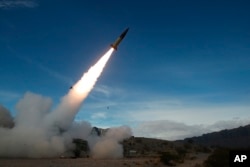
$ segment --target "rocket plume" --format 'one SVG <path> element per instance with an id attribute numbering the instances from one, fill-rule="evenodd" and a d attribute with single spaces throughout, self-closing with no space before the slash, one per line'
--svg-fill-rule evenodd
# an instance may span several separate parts
<path id="1" fill-rule="evenodd" d="M 110 49 L 98 60 L 96 64 L 92 66 L 72 88 L 62 99 L 56 110 L 52 110 L 52 99 L 29 92 L 25 93 L 24 97 L 20 99 L 16 106 L 16 110 L 17 112 L 15 118 L 12 117 L 9 111 L 0 105 L 0 157 L 30 157 L 34 158 L 47 157 L 58 157 L 63 154 L 67 156 L 72 156 L 72 150 L 76 147 L 72 142 L 73 139 L 78 138 L 88 141 L 88 145 L 90 146 L 90 153 L 93 158 L 118 158 L 122 157 L 123 153 L 121 142 L 124 139 L 132 135 L 130 128 L 124 126 L 116 128 L 110 128 L 105 136 L 95 136 L 91 135 L 92 128 L 89 122 L 74 122 L 74 118 L 80 107 L 83 102 L 95 85 L 105 66 L 112 54 L 126 34 L 128 30 L 127 28 L 113 44 L 112 44 Z"/>
<path id="2" fill-rule="evenodd" d="M 84 98 L 83 99 L 87 96 L 94 86 L 98 78 L 101 74 L 105 66 L 111 55 L 114 50 L 113 48 L 109 48 L 111 49 L 103 56 L 101 58 L 94 66 L 90 67 L 90 68 L 86 74 L 85 72 L 83 76 L 73 87 L 72 92 L 80 97 Z"/>
<path id="3" fill-rule="evenodd" d="M 114 50 L 115 49 L 111 48 L 98 60 L 98 62 L 89 69 L 88 72 L 84 73 L 82 77 L 72 88 L 67 95 L 62 98 L 62 102 L 60 104 L 56 109 L 56 110 L 49 114 L 47 118 L 51 120 L 51 124 L 56 124 L 59 128 L 66 129 L 67 129 L 74 119 L 75 115 L 78 111 L 81 105 L 84 100 L 88 95 L 93 88 L 98 78 L 101 74 L 107 62 L 111 56 Z"/>

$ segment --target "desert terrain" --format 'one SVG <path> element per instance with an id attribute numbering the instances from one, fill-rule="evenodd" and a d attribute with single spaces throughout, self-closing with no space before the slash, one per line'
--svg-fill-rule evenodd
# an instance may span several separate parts
<path id="1" fill-rule="evenodd" d="M 159 158 L 131 158 L 111 159 L 101 159 L 83 158 L 79 158 L 75 159 L 67 158 L 63 159 L 57 158 L 33 159 L 20 159 L 12 158 L 14 159 L 8 158 L 1 158 L 0 161 L 0 166 L 3 167 L 35 167 L 33 166 L 40 167 L 93 167 L 168 167 L 162 163 L 161 163 Z M 191 160 L 186 160 L 182 163 L 176 165 L 176 167 L 197 167 L 199 163 L 200 165 L 207 158 L 208 154 L 197 154 L 195 159 Z"/>

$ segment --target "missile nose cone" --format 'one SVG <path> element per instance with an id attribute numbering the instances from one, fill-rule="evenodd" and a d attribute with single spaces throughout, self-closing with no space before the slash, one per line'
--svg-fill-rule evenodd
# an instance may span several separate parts
<path id="1" fill-rule="evenodd" d="M 127 33 L 129 29 L 129 27 L 124 31 Z"/>
<path id="2" fill-rule="evenodd" d="M 125 37 L 129 29 L 128 27 L 121 35 L 120 37 L 123 38 Z"/>

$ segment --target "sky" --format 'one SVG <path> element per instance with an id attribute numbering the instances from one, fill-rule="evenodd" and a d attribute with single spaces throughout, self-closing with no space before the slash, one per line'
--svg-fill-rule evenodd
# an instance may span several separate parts
<path id="1" fill-rule="evenodd" d="M 10 110 L 14 117 L 16 113 L 15 106 L 26 92 L 32 92 L 53 99 L 54 108 L 59 104 L 61 98 L 68 92 L 70 87 L 109 49 L 111 43 L 128 27 L 130 28 L 127 35 L 111 58 L 94 88 L 83 104 L 75 119 L 76 121 L 87 120 L 94 126 L 105 128 L 115 126 L 127 125 L 131 127 L 135 136 L 153 137 L 173 140 L 219 130 L 233 128 L 245 125 L 250 123 L 250 23 L 250 2 L 246 0 L 222 0 L 218 1 L 212 0 L 147 0 L 143 2 L 134 0 L 118 1 L 111 0 L 107 1 L 95 0 L 88 1 L 44 0 L 0 0 L 0 74 L 1 78 L 0 91 L 0 104 Z"/>

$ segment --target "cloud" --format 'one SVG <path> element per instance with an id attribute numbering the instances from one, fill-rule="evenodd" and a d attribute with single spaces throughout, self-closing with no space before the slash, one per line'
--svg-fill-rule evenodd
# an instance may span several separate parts
<path id="1" fill-rule="evenodd" d="M 184 123 L 173 121 L 168 120 L 148 121 L 142 122 L 133 128 L 134 135 L 137 136 L 141 136 L 155 138 L 159 138 L 168 140 L 172 140 L 183 139 L 188 137 L 199 136 L 203 134 L 208 133 L 215 131 L 219 131 L 225 129 L 230 129 L 235 128 L 249 124 L 250 124 L 250 117 L 246 119 L 237 119 L 218 121 L 212 124 L 202 124 L 188 125 Z"/>
<path id="2" fill-rule="evenodd" d="M 213 131 L 218 131 L 224 129 L 230 129 L 242 126 L 249 124 L 250 124 L 250 118 L 241 119 L 238 117 L 236 118 L 231 119 L 233 120 L 224 120 L 218 121 L 213 124 L 209 126 L 209 130 L 210 129 Z"/>
<path id="3" fill-rule="evenodd" d="M 153 138 L 157 138 L 171 140 L 181 139 L 187 137 L 199 135 L 203 133 L 209 132 L 208 131 L 204 126 L 196 125 L 189 125 L 179 122 L 172 121 L 168 120 L 160 120 L 158 121 L 147 121 L 140 123 L 135 127 L 133 129 L 135 136 L 141 136 Z"/>
<path id="4" fill-rule="evenodd" d="M 188 137 L 196 136 L 214 131 L 218 131 L 224 129 L 230 129 L 245 125 L 250 123 L 250 114 L 249 116 L 250 105 L 243 100 L 223 100 L 230 95 L 218 92 L 200 93 L 184 95 L 177 94 L 173 95 L 167 94 L 160 94 L 138 91 L 125 90 L 118 87 L 114 89 L 112 87 L 104 86 L 98 86 L 98 89 L 93 93 L 90 101 L 83 106 L 83 112 L 79 113 L 79 117 L 83 118 L 87 116 L 95 126 L 106 127 L 124 125 L 130 125 L 134 132 L 135 136 L 154 137 L 170 140 L 182 139 Z M 80 115 L 84 113 L 83 116 Z"/>
<path id="5" fill-rule="evenodd" d="M 103 119 L 107 118 L 107 114 L 104 112 L 100 112 L 92 114 L 91 118 L 94 119 Z"/>
<path id="6" fill-rule="evenodd" d="M 105 96 L 105 97 L 109 97 L 111 95 L 111 91 L 113 91 L 107 86 L 103 85 L 99 85 L 95 87 L 93 91 L 93 92 L 97 94 L 101 94 Z"/>
<path id="7" fill-rule="evenodd" d="M 0 90 L 0 99 L 4 99 L 4 101 L 11 101 L 16 99 L 20 97 L 21 95 L 17 93 L 10 91 Z"/>
<path id="8" fill-rule="evenodd" d="M 250 123 L 250 117 L 249 112 L 250 108 L 249 104 L 236 101 L 220 102 L 215 103 L 206 100 L 206 97 L 217 97 L 217 94 L 207 94 L 188 96 L 162 96 L 156 95 L 146 96 L 145 94 L 138 92 L 130 92 L 126 94 L 126 91 L 121 91 L 124 92 L 122 99 L 118 97 L 113 99 L 111 109 L 106 111 L 107 114 L 105 120 L 102 120 L 102 126 L 104 123 L 106 127 L 113 125 L 111 124 L 126 125 L 130 125 L 132 128 L 135 136 L 154 137 L 170 140 L 183 139 L 183 138 L 201 135 L 207 133 L 224 129 L 230 129 L 245 125 Z M 107 102 L 103 101 L 98 101 L 98 104 L 94 103 L 92 107 L 88 104 L 85 105 L 90 113 L 96 112 L 96 113 L 107 106 Z M 97 120 L 93 120 L 94 123 Z"/>
<path id="9" fill-rule="evenodd" d="M 106 99 L 115 98 L 119 96 L 119 98 L 124 97 L 122 96 L 126 94 L 125 93 L 122 89 L 115 87 L 110 87 L 106 85 L 103 85 L 97 84 L 94 88 L 90 95 L 91 98 L 99 101 L 102 101 Z"/>
<path id="10" fill-rule="evenodd" d="M 199 135 L 207 132 L 220 130 L 224 128 L 234 128 L 242 125 L 247 124 L 248 120 L 244 118 L 250 117 L 249 111 L 250 107 L 248 103 L 236 101 L 223 101 L 215 102 L 206 100 L 212 98 L 216 99 L 224 97 L 219 93 L 198 94 L 190 95 L 181 95 L 169 96 L 168 94 L 164 95 L 160 95 L 152 93 L 150 94 L 138 91 L 137 92 L 133 91 L 117 89 L 121 91 L 113 91 L 111 88 L 107 87 L 108 92 L 109 91 L 112 98 L 107 98 L 103 96 L 95 94 L 95 98 L 85 103 L 82 110 L 85 112 L 80 112 L 78 116 L 84 118 L 88 117 L 95 126 L 108 127 L 116 125 L 129 125 L 136 131 L 138 135 L 150 137 L 151 132 L 147 132 L 147 130 L 154 132 L 151 128 L 156 128 L 155 133 L 152 133 L 152 137 L 155 137 L 169 139 L 176 139 L 195 135 Z M 94 113 L 98 113 L 101 112 L 106 112 L 105 119 L 90 119 L 95 117 Z M 160 123 L 165 125 L 163 126 L 158 126 L 164 129 L 165 132 L 159 132 L 160 130 L 156 127 Z M 169 127 L 177 128 L 181 126 L 184 130 L 169 129 Z M 150 121 L 153 127 L 146 128 Z M 245 119 L 245 123 L 241 122 Z M 232 120 L 232 124 L 229 120 Z"/>
<path id="11" fill-rule="evenodd" d="M 0 1 L 0 8 L 8 9 L 13 8 L 18 8 L 22 7 L 29 8 L 33 8 L 38 6 L 37 2 L 30 0 L 4 0 Z"/>
<path id="12" fill-rule="evenodd" d="M 202 96 L 194 97 L 190 96 L 186 97 L 185 96 L 179 97 L 172 97 L 164 96 L 166 97 L 155 96 L 147 97 L 145 94 L 143 97 L 139 97 L 135 99 L 127 99 L 122 102 L 115 101 L 118 108 L 121 112 L 116 116 L 120 118 L 124 117 L 130 120 L 143 122 L 141 121 L 173 120 L 172 121 L 182 122 L 190 125 L 203 123 L 206 124 L 211 124 L 218 121 L 223 120 L 229 120 L 233 118 L 238 117 L 242 119 L 249 116 L 250 105 L 246 103 L 236 102 L 231 101 L 227 102 L 220 102 L 214 103 L 203 100 Z"/>

